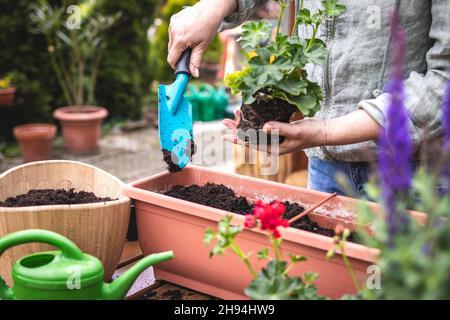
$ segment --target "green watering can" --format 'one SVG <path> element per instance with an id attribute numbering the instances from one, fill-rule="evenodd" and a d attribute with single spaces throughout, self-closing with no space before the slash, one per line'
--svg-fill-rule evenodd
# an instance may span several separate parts
<path id="1" fill-rule="evenodd" d="M 40 252 L 23 257 L 14 263 L 13 270 L 14 288 L 9 288 L 0 276 L 0 299 L 8 300 L 19 299 L 24 300 L 28 299 L 39 300 L 74 300 L 78 299 L 87 300 L 101 299 L 106 300 L 114 300 L 123 299 L 139 274 L 150 266 L 174 258 L 173 252 L 169 251 L 150 255 L 142 259 L 134 265 L 117 279 L 108 284 L 103 282 L 104 272 L 102 263 L 95 257 L 84 253 L 70 240 L 54 232 L 36 229 L 32 229 L 12 233 L 0 239 L 0 256 L 9 248 L 19 245 L 32 242 L 40 242 L 59 247 L 61 251 Z"/>

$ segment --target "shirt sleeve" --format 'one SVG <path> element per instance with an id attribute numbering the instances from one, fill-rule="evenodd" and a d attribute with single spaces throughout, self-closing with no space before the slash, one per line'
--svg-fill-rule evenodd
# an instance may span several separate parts
<path id="1" fill-rule="evenodd" d="M 411 72 L 405 82 L 405 92 L 406 96 L 405 103 L 410 115 L 410 125 L 416 150 L 424 138 L 431 139 L 439 138 L 443 133 L 441 118 L 442 116 L 442 102 L 446 83 L 450 76 L 449 72 L 450 68 L 450 19 L 448 19 L 448 13 L 450 10 L 450 2 L 447 0 L 433 0 L 431 9 L 432 21 L 429 33 L 429 37 L 433 42 L 433 44 L 426 54 L 427 68 L 427 72 L 423 75 L 416 72 Z M 389 93 L 383 93 L 376 98 L 362 101 L 358 105 L 359 108 L 364 110 L 378 123 L 383 126 L 389 103 Z"/>
<path id="2" fill-rule="evenodd" d="M 234 28 L 240 25 L 246 21 L 266 0 L 236 0 L 238 5 L 238 10 L 231 15 L 225 18 L 220 27 L 218 32 Z"/>

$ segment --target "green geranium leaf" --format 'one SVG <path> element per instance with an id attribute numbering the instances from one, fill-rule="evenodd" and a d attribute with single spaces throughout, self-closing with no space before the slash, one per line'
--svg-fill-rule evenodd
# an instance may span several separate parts
<path id="1" fill-rule="evenodd" d="M 226 86 L 230 87 L 232 91 L 233 94 L 238 94 L 240 89 L 241 90 L 242 90 L 244 85 L 245 85 L 244 79 L 250 72 L 250 68 L 244 68 L 246 69 L 229 74 L 226 76 L 224 81 Z"/>
<path id="2" fill-rule="evenodd" d="M 212 228 L 208 228 L 205 233 L 203 239 L 204 243 L 208 245 L 210 244 L 215 237 L 215 233 Z"/>
<path id="3" fill-rule="evenodd" d="M 306 283 L 311 283 L 318 279 L 319 275 L 316 273 L 309 272 L 305 273 L 303 278 Z"/>
<path id="4" fill-rule="evenodd" d="M 226 249 L 230 247 L 235 238 L 242 230 L 242 226 L 231 226 L 232 215 L 228 215 L 218 222 L 218 231 L 214 232 L 211 228 L 208 228 L 205 233 L 203 239 L 206 244 L 210 244 L 214 240 L 216 240 L 214 246 L 211 250 L 209 256 L 211 257 L 217 255 L 223 255 Z"/>
<path id="5" fill-rule="evenodd" d="M 336 17 L 340 15 L 346 10 L 346 6 L 340 3 L 339 4 L 339 0 L 322 0 L 322 5 L 324 9 L 327 16 L 332 17 Z"/>
<path id="6" fill-rule="evenodd" d="M 298 277 L 292 278 L 283 274 L 286 264 L 279 261 L 270 261 L 266 269 L 263 268 L 256 278 L 253 280 L 245 290 L 246 295 L 253 299 L 260 300 L 319 300 L 324 298 L 317 295 L 317 288 L 313 285 L 305 284 L 302 279 Z"/>
<path id="7" fill-rule="evenodd" d="M 305 261 L 307 260 L 305 256 L 301 255 L 290 255 L 291 261 L 292 263 L 296 263 Z"/>
<path id="8" fill-rule="evenodd" d="M 297 25 L 303 24 L 307 24 L 308 25 L 312 23 L 311 14 L 310 10 L 305 8 L 301 9 L 303 10 L 299 10 L 299 12 L 296 18 L 297 22 Z"/>
<path id="9" fill-rule="evenodd" d="M 252 21 L 248 22 L 242 26 L 242 32 L 241 36 L 238 40 L 240 43 L 242 48 L 247 51 L 251 51 L 263 46 L 270 41 L 272 29 L 272 25 L 266 21 Z"/>
<path id="10" fill-rule="evenodd" d="M 312 109 L 316 107 L 317 101 L 316 97 L 312 95 L 304 95 L 299 98 L 299 100 L 300 108 L 302 112 L 308 112 L 309 109 Z"/>
<path id="11" fill-rule="evenodd" d="M 301 79 L 296 78 L 292 78 L 290 81 L 288 80 L 279 84 L 278 85 L 277 87 L 286 93 L 290 95 L 297 96 L 301 94 L 305 94 L 307 90 L 306 88 L 307 84 L 306 82 Z"/>
<path id="12" fill-rule="evenodd" d="M 266 248 L 262 248 L 258 253 L 258 258 L 261 259 L 267 259 L 269 256 L 269 252 L 268 248 L 264 247 Z"/>
<path id="13" fill-rule="evenodd" d="M 320 25 L 322 23 L 324 16 L 324 11 L 320 10 L 318 10 L 311 18 L 311 20 L 312 24 L 316 25 Z"/>
<path id="14" fill-rule="evenodd" d="M 327 50 L 325 45 L 321 40 L 317 39 L 316 39 L 308 50 L 305 54 L 306 58 L 307 58 L 308 62 L 319 65 L 321 65 L 325 63 L 326 53 L 327 55 Z"/>

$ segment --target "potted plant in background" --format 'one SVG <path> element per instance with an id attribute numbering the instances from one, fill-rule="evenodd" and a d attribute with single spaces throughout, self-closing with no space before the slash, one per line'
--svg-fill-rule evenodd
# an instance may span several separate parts
<path id="1" fill-rule="evenodd" d="M 322 8 L 314 12 L 302 7 L 302 1 L 295 20 L 295 24 L 291 35 L 282 34 L 280 30 L 282 20 L 288 1 L 284 0 L 278 0 L 281 9 L 274 38 L 272 36 L 272 25 L 266 21 L 255 21 L 244 24 L 239 42 L 247 57 L 247 65 L 244 69 L 228 75 L 225 80 L 225 84 L 231 88 L 232 94 L 242 94 L 241 116 L 238 126 L 238 137 L 243 140 L 251 142 L 259 142 L 258 137 L 247 133 L 250 129 L 259 131 L 267 121 L 289 122 L 290 118 L 294 112 L 299 111 L 305 116 L 311 117 L 319 110 L 322 94 L 320 86 L 316 83 L 309 80 L 305 66 L 309 63 L 320 65 L 324 63 L 326 54 L 326 46 L 324 42 L 316 37 L 318 29 L 325 19 L 338 17 L 346 8 L 336 0 L 322 0 Z M 301 24 L 313 29 L 311 38 L 307 39 L 299 37 L 296 31 Z M 258 132 L 258 136 L 261 136 L 270 144 L 270 137 Z M 279 137 L 280 143 L 283 141 L 283 137 Z"/>
<path id="2" fill-rule="evenodd" d="M 0 106 L 11 106 L 13 103 L 15 98 L 16 88 L 16 87 L 12 85 L 10 76 L 6 76 L 0 79 Z"/>
<path id="3" fill-rule="evenodd" d="M 24 162 L 30 162 L 50 159 L 52 148 L 52 142 L 55 137 L 57 130 L 56 126 L 51 124 L 35 123 L 30 124 L 25 124 L 14 127 L 13 132 L 15 137 L 19 143 L 22 156 Z"/>
<path id="4" fill-rule="evenodd" d="M 104 107 L 95 106 L 95 90 L 98 71 L 101 63 L 106 32 L 114 25 L 120 15 L 104 16 L 91 11 L 91 3 L 83 3 L 81 7 L 80 26 L 71 26 L 65 19 L 65 8 L 55 8 L 47 4 L 38 7 L 34 7 L 30 17 L 34 25 L 32 32 L 44 34 L 47 40 L 49 56 L 57 78 L 68 106 L 56 109 L 53 116 L 60 121 L 65 145 L 69 152 L 76 153 L 88 153 L 96 150 L 101 133 L 101 123 L 108 116 L 108 111 Z"/>

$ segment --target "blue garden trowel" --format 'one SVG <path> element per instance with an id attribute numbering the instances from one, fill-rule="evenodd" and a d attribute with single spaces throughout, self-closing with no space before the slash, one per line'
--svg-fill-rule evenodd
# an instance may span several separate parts
<path id="1" fill-rule="evenodd" d="M 158 90 L 159 118 L 159 135 L 161 148 L 164 156 L 164 160 L 168 165 L 169 172 L 174 172 L 181 171 L 189 162 L 194 152 L 193 133 L 192 107 L 188 100 L 183 96 L 190 77 L 189 67 L 190 61 L 191 49 L 187 49 L 182 55 L 176 66 L 175 74 L 177 79 L 171 85 L 159 85 Z"/>

